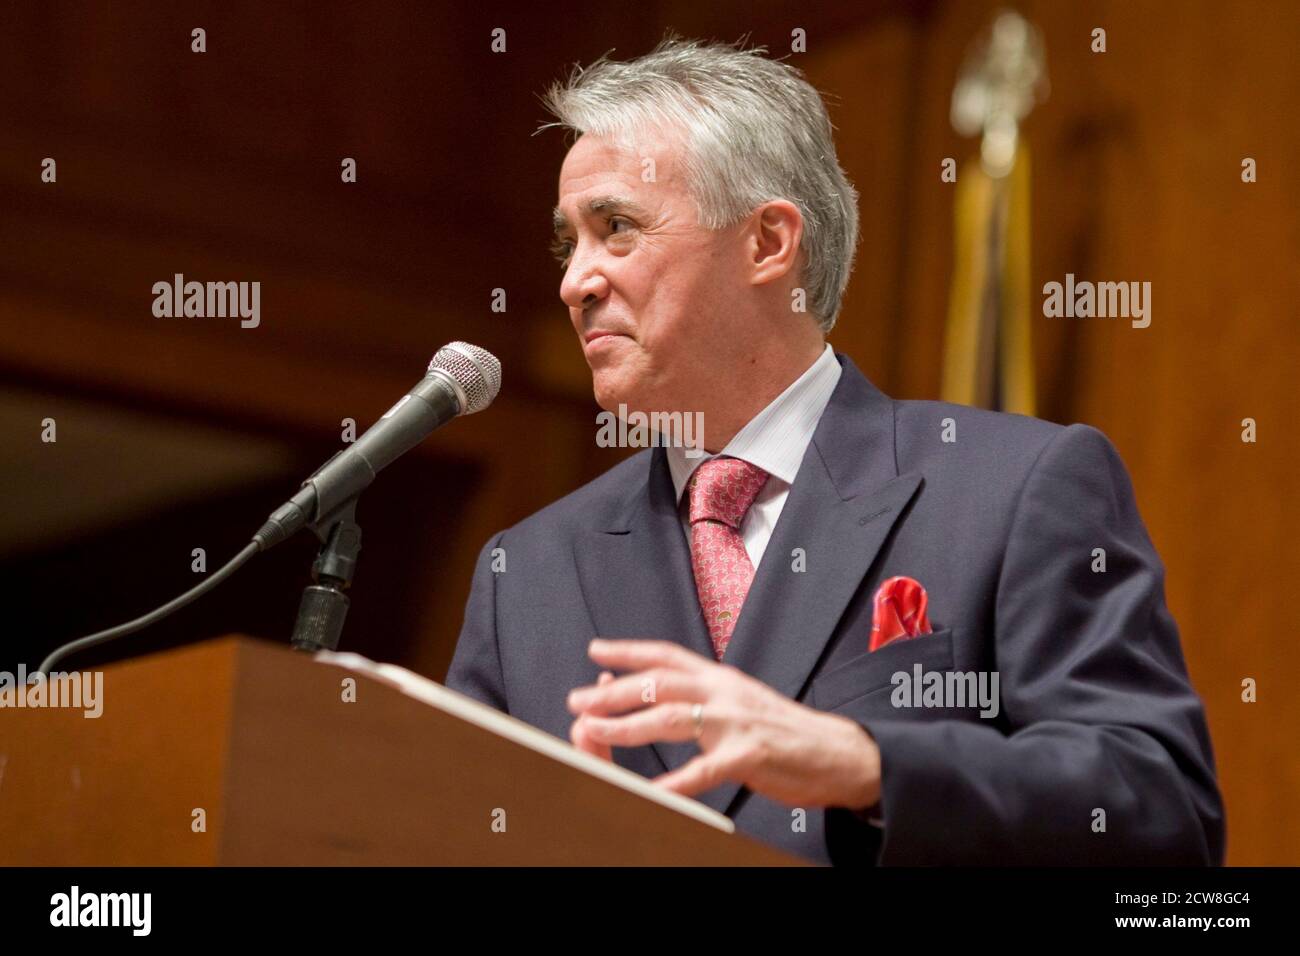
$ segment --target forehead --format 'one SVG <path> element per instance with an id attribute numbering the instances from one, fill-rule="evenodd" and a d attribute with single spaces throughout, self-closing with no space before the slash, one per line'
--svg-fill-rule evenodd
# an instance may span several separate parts
<path id="1" fill-rule="evenodd" d="M 560 170 L 558 187 L 559 201 L 556 211 L 565 219 L 581 214 L 581 206 L 592 198 L 607 194 L 627 197 L 643 205 L 656 207 L 679 200 L 685 193 L 679 144 L 673 136 L 632 137 L 628 143 L 620 143 L 611 137 L 583 134 L 571 147 Z"/>

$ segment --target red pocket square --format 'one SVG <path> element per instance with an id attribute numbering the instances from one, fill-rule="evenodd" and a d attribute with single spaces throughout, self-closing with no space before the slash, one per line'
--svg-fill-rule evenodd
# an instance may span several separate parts
<path id="1" fill-rule="evenodd" d="M 897 639 L 909 638 L 931 633 L 932 629 L 926 614 L 928 599 L 925 589 L 914 579 L 902 575 L 883 581 L 873 598 L 873 620 L 869 651 L 874 651 Z"/>

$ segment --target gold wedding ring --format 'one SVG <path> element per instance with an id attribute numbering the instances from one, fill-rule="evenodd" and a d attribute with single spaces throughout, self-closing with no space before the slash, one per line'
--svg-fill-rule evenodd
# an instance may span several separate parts
<path id="1" fill-rule="evenodd" d="M 703 717 L 703 703 L 695 703 L 691 710 L 691 714 L 695 729 L 694 736 L 696 740 L 700 739 L 704 730 Z"/>

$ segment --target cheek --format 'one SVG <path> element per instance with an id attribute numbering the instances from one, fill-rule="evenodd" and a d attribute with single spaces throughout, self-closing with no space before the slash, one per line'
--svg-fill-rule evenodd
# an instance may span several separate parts
<path id="1" fill-rule="evenodd" d="M 620 268 L 611 274 L 612 285 L 615 292 L 623 297 L 628 304 L 638 309 L 654 305 L 662 298 L 664 293 L 671 285 L 673 280 L 671 271 L 662 268 L 662 264 L 651 259 L 639 259 L 634 256 L 630 256 L 619 262 Z"/>
<path id="2" fill-rule="evenodd" d="M 730 251 L 711 238 L 707 241 L 686 240 L 670 249 L 667 245 L 640 249 L 620 262 L 619 271 L 609 273 L 612 293 L 630 313 L 636 325 L 638 344 L 657 367 L 676 365 L 683 352 L 695 352 L 725 329 L 737 294 L 727 274 Z"/>
<path id="3" fill-rule="evenodd" d="M 708 327 L 717 325 L 727 305 L 712 272 L 700 263 L 684 262 L 680 267 L 658 276 L 647 291 L 645 340 L 660 347 L 671 347 L 674 343 L 681 345 L 708 338 Z"/>

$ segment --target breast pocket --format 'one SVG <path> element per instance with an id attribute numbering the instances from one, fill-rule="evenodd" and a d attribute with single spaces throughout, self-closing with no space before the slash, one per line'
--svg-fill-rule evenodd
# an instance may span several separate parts
<path id="1" fill-rule="evenodd" d="M 877 699 L 883 714 L 891 711 L 890 698 L 894 675 L 900 671 L 912 674 L 916 665 L 920 663 L 923 672 L 953 669 L 953 629 L 947 628 L 927 635 L 893 642 L 873 652 L 866 651 L 829 671 L 814 678 L 810 690 L 809 705 L 818 710 L 832 711 L 852 702 L 857 702 L 872 695 L 871 703 Z"/>

